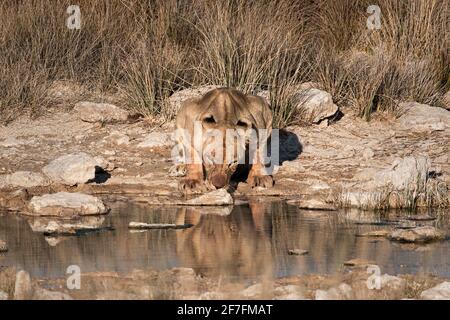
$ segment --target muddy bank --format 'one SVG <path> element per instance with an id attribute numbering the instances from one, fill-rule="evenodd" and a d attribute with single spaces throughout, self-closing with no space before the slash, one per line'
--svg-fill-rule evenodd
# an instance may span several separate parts
<path id="1" fill-rule="evenodd" d="M 17 272 L 13 269 L 0 269 L 0 296 L 4 300 L 8 299 L 21 300 L 28 299 L 39 300 L 106 299 L 110 300 L 123 299 L 143 300 L 154 299 L 207 300 L 216 299 L 269 299 L 292 300 L 338 300 L 361 299 L 379 300 L 386 299 L 450 299 L 450 282 L 431 276 L 404 275 L 398 276 L 383 274 L 376 278 L 359 265 L 336 275 L 320 275 L 296 276 L 287 278 L 271 279 L 256 283 L 248 284 L 225 282 L 220 279 L 199 276 L 190 268 L 176 268 L 161 272 L 153 270 L 137 270 L 125 275 L 112 272 L 98 272 L 82 274 L 76 281 L 72 278 L 48 279 L 31 278 L 25 270 Z"/>
<path id="2" fill-rule="evenodd" d="M 404 107 L 408 112 L 398 119 L 375 119 L 368 123 L 348 113 L 326 124 L 288 127 L 280 133 L 280 161 L 275 170 L 275 186 L 271 188 L 251 188 L 242 181 L 231 190 L 234 198 L 244 198 L 250 196 L 273 196 L 287 199 L 314 200 L 317 206 L 350 206 L 367 208 L 412 207 L 422 206 L 435 207 L 448 206 L 450 178 L 450 111 L 420 104 L 410 104 Z M 174 204 L 187 199 L 177 189 L 177 182 L 183 174 L 183 169 L 175 167 L 171 159 L 173 122 L 169 122 L 158 128 L 152 127 L 143 120 L 108 122 L 87 122 L 83 113 L 78 108 L 68 112 L 55 113 L 48 117 L 35 120 L 20 119 L 0 129 L 0 206 L 13 210 L 22 210 L 32 196 L 61 191 L 80 192 L 108 197 L 124 196 L 151 204 Z"/>

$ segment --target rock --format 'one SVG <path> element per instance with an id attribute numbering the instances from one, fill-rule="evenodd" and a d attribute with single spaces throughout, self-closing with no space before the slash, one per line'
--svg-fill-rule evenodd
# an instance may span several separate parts
<path id="1" fill-rule="evenodd" d="M 6 241 L 0 239 L 0 253 L 5 252 L 9 251 L 8 250 L 8 247 Z"/>
<path id="2" fill-rule="evenodd" d="M 263 294 L 263 285 L 261 284 L 255 284 L 248 287 L 240 292 L 242 296 L 246 297 L 244 298 L 253 299 L 258 298 L 259 296 Z"/>
<path id="3" fill-rule="evenodd" d="M 43 172 L 55 182 L 70 185 L 83 184 L 95 179 L 96 167 L 99 163 L 93 157 L 83 152 L 72 154 L 59 157 L 51 162 L 43 168 Z"/>
<path id="4" fill-rule="evenodd" d="M 17 272 L 16 276 L 14 294 L 14 300 L 27 300 L 31 299 L 32 295 L 32 289 L 31 278 L 28 272 L 22 270 L 18 272 Z"/>
<path id="5" fill-rule="evenodd" d="M 145 139 L 136 146 L 139 148 L 147 148 L 164 147 L 169 146 L 172 144 L 171 135 L 167 133 L 155 132 L 151 132 L 144 138 Z"/>
<path id="6" fill-rule="evenodd" d="M 41 186 L 48 186 L 50 183 L 49 179 L 42 174 L 34 172 L 26 171 L 18 171 L 11 174 L 0 176 L 0 187 L 20 187 L 27 188 Z"/>
<path id="7" fill-rule="evenodd" d="M 450 300 L 450 282 L 444 282 L 432 288 L 428 289 L 424 291 L 420 294 L 421 299 L 430 300 Z"/>
<path id="8" fill-rule="evenodd" d="M 381 288 L 387 288 L 391 290 L 400 290 L 405 288 L 406 284 L 406 280 L 402 278 L 396 276 L 392 276 L 387 274 L 383 274 L 385 275 L 380 276 L 381 286 Z"/>
<path id="9" fill-rule="evenodd" d="M 6 292 L 2 291 L 0 291 L 0 301 L 3 301 L 8 300 L 9 296 Z"/>
<path id="10" fill-rule="evenodd" d="M 213 206 L 205 207 L 200 210 L 199 210 L 201 215 L 210 215 L 225 216 L 230 215 L 233 209 L 233 206 L 231 205 L 227 206 L 225 206 L 215 207 Z"/>
<path id="11" fill-rule="evenodd" d="M 371 261 L 369 261 L 365 259 L 361 258 L 355 258 L 344 262 L 344 266 L 356 267 L 359 266 L 365 266 L 373 264 L 375 264 Z"/>
<path id="12" fill-rule="evenodd" d="M 33 232 L 43 233 L 47 235 L 73 235 L 79 232 L 84 231 L 91 231 L 100 230 L 103 226 L 105 220 L 105 216 L 82 216 L 84 217 L 73 218 L 75 219 L 66 220 L 46 218 L 32 218 L 27 220 Z M 53 246 L 59 243 L 63 239 L 59 238 L 55 239 L 50 238 L 49 245 Z"/>
<path id="13" fill-rule="evenodd" d="M 389 236 L 389 239 L 394 241 L 405 242 L 421 243 L 425 243 L 433 241 L 442 240 L 445 238 L 445 234 L 441 231 L 431 226 L 420 226 L 422 227 L 417 227 L 410 229 L 397 229 L 393 230 Z"/>
<path id="14" fill-rule="evenodd" d="M 368 160 L 372 159 L 374 155 L 374 151 L 370 148 L 368 147 L 363 150 L 363 154 L 362 154 L 364 159 L 367 160 Z"/>
<path id="15" fill-rule="evenodd" d="M 30 196 L 27 190 L 25 189 L 19 189 L 6 194 L 3 194 L 0 198 L 0 207 L 3 207 L 13 211 L 20 211 L 24 209 L 27 205 L 30 198 Z"/>
<path id="16" fill-rule="evenodd" d="M 96 161 L 98 167 L 107 172 L 112 171 L 116 168 L 115 164 L 110 161 L 107 160 L 101 156 L 97 156 L 93 159 Z M 95 170 L 98 171 L 98 170 L 99 169 Z"/>
<path id="17" fill-rule="evenodd" d="M 297 110 L 301 113 L 301 116 L 303 120 L 316 124 L 317 124 L 323 120 L 331 117 L 335 115 L 339 110 L 338 106 L 333 103 L 332 96 L 328 92 L 314 88 L 310 88 L 305 90 L 300 91 L 294 95 L 295 102 Z"/>
<path id="18" fill-rule="evenodd" d="M 303 291 L 304 291 L 302 287 L 295 285 L 287 285 L 279 287 L 278 287 L 274 289 L 274 300 L 304 300 L 305 298 Z"/>
<path id="19" fill-rule="evenodd" d="M 220 86 L 212 85 L 208 85 L 210 86 L 200 86 L 202 87 L 184 89 L 173 93 L 169 98 L 169 102 L 170 106 L 174 113 L 176 113 L 180 108 L 183 102 L 189 99 L 198 98 L 202 96 L 208 92 L 209 91 L 218 88 L 220 88 Z"/>
<path id="20" fill-rule="evenodd" d="M 373 181 L 373 185 L 376 187 L 381 187 L 392 186 L 396 190 L 403 190 L 411 185 L 423 185 L 426 181 L 429 169 L 431 164 L 429 158 L 421 156 L 414 157 L 410 156 L 402 159 L 399 158 L 395 159 L 391 167 L 376 174 Z"/>
<path id="21" fill-rule="evenodd" d="M 390 198 L 386 200 L 391 208 L 399 207 L 403 203 L 407 201 L 406 195 L 408 194 L 407 190 L 414 192 L 423 192 L 427 186 L 428 174 L 431 164 L 429 158 L 421 156 L 410 156 L 408 157 L 395 159 L 390 168 L 379 171 L 369 168 L 354 176 L 357 181 L 350 189 L 342 194 L 342 202 L 347 206 L 366 208 L 373 208 L 380 199 L 385 199 L 387 191 L 391 194 Z"/>
<path id="22" fill-rule="evenodd" d="M 118 145 L 129 145 L 130 141 L 130 139 L 128 135 L 119 132 L 115 132 L 109 136 L 108 139 L 109 140 Z"/>
<path id="23" fill-rule="evenodd" d="M 408 102 L 404 103 L 400 103 L 399 106 L 405 110 L 405 112 L 398 120 L 400 124 L 409 128 L 414 131 L 429 131 L 427 130 L 436 131 L 441 131 L 446 129 L 450 127 L 450 112 L 444 109 L 414 102 Z"/>
<path id="24" fill-rule="evenodd" d="M 130 222 L 129 224 L 129 228 L 132 229 L 184 229 L 189 228 L 193 226 L 192 224 L 186 224 L 180 225 L 172 224 L 152 223 L 153 224 L 138 222 Z"/>
<path id="25" fill-rule="evenodd" d="M 315 295 L 315 300 L 342 300 L 351 299 L 352 297 L 352 288 L 348 285 L 342 282 L 339 286 L 331 288 L 327 290 L 316 290 Z"/>
<path id="26" fill-rule="evenodd" d="M 33 300 L 73 300 L 73 298 L 69 295 L 63 292 L 51 291 L 41 288 L 37 288 L 34 292 L 33 296 Z"/>
<path id="27" fill-rule="evenodd" d="M 233 199 L 231 195 L 224 189 L 219 189 L 202 195 L 196 198 L 187 201 L 186 204 L 190 205 L 205 206 L 219 206 L 232 205 L 233 203 Z"/>
<path id="28" fill-rule="evenodd" d="M 122 109 L 112 104 L 104 103 L 100 103 L 88 102 L 86 101 L 75 104 L 74 111 L 79 117 L 82 121 L 91 122 L 111 123 L 126 122 L 132 118 L 128 111 Z"/>
<path id="29" fill-rule="evenodd" d="M 79 193 L 58 192 L 53 194 L 48 194 L 41 196 L 35 196 L 30 200 L 29 207 L 32 215 L 41 216 L 71 217 L 81 215 L 95 215 L 107 213 L 107 208 L 99 198 L 90 195 Z"/>
<path id="30" fill-rule="evenodd" d="M 355 236 L 362 237 L 388 237 L 391 232 L 392 231 L 386 230 L 375 230 L 373 231 L 366 232 L 364 233 L 358 234 Z"/>
<path id="31" fill-rule="evenodd" d="M 301 209 L 314 210 L 318 210 L 333 211 L 337 210 L 335 206 L 334 205 L 321 200 L 319 199 L 313 198 L 311 199 L 300 199 L 293 201 L 288 201 L 289 204 L 297 205 L 296 206 Z"/>
<path id="32" fill-rule="evenodd" d="M 288 249 L 288 254 L 291 255 L 304 255 L 308 254 L 308 251 L 307 250 L 297 249 L 290 249 L 289 251 Z"/>

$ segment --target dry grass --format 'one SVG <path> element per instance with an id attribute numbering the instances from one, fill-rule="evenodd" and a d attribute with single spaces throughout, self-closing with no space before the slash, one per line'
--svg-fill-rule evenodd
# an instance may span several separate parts
<path id="1" fill-rule="evenodd" d="M 22 114 L 40 115 L 51 109 L 52 102 L 47 96 L 48 89 L 55 80 L 68 80 L 81 84 L 89 90 L 117 96 L 121 103 L 143 114 L 156 118 L 167 119 L 173 116 L 167 105 L 167 96 L 181 88 L 206 84 L 213 84 L 236 87 L 248 93 L 268 88 L 277 126 L 282 127 L 301 119 L 291 105 L 287 87 L 306 81 L 319 81 L 341 107 L 347 107 L 368 120 L 373 112 L 382 111 L 397 113 L 397 102 L 407 100 L 438 105 L 443 93 L 450 88 L 450 3 L 446 0 L 378 0 L 382 15 L 382 29 L 370 31 L 366 26 L 368 0 L 286 0 L 272 1 L 230 0 L 224 1 L 202 0 L 165 0 L 143 1 L 121 0 L 101 1 L 79 0 L 82 16 L 81 30 L 68 30 L 65 25 L 69 0 L 4 1 L 0 5 L 0 122 L 7 122 Z"/>

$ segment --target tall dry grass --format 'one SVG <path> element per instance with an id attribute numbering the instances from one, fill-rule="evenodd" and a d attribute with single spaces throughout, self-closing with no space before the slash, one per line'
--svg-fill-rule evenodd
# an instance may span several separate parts
<path id="1" fill-rule="evenodd" d="M 409 100 L 438 105 L 444 92 L 450 88 L 450 3 L 446 0 L 377 0 L 382 13 L 380 30 L 368 30 L 366 26 L 367 6 L 373 4 L 371 0 L 280 0 L 276 1 L 228 0 L 157 0 L 149 1 L 115 0 L 105 1 L 81 0 L 76 3 L 81 7 L 82 25 L 80 30 L 70 30 L 65 27 L 66 9 L 72 3 L 67 0 L 20 0 L 0 2 L 0 122 L 7 122 L 24 113 L 39 115 L 52 109 L 52 100 L 48 98 L 48 89 L 57 80 L 69 80 L 90 90 L 112 95 L 122 104 L 155 119 L 168 119 L 174 116 L 167 104 L 167 99 L 175 90 L 206 84 L 231 86 L 250 93 L 268 89 L 277 127 L 283 127 L 299 120 L 290 98 L 289 88 L 306 81 L 317 81 L 332 94 L 336 103 L 367 119 L 376 111 L 398 113 L 398 101 Z"/>

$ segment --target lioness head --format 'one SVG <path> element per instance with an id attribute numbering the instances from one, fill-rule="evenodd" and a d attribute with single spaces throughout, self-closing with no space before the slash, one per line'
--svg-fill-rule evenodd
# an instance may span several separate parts
<path id="1" fill-rule="evenodd" d="M 195 185 L 194 181 L 207 179 L 215 188 L 221 188 L 229 184 L 231 177 L 237 168 L 239 164 L 248 164 L 252 156 L 248 151 L 249 142 L 253 139 L 257 140 L 259 129 L 269 129 L 270 135 L 272 115 L 267 103 L 260 97 L 244 94 L 236 90 L 228 88 L 213 89 L 200 98 L 187 101 L 180 110 L 177 116 L 177 129 L 184 129 L 192 139 L 185 139 L 182 143 L 184 147 L 185 155 L 194 161 L 188 174 L 189 183 Z M 197 165 L 195 159 L 200 160 L 201 169 Z"/>

